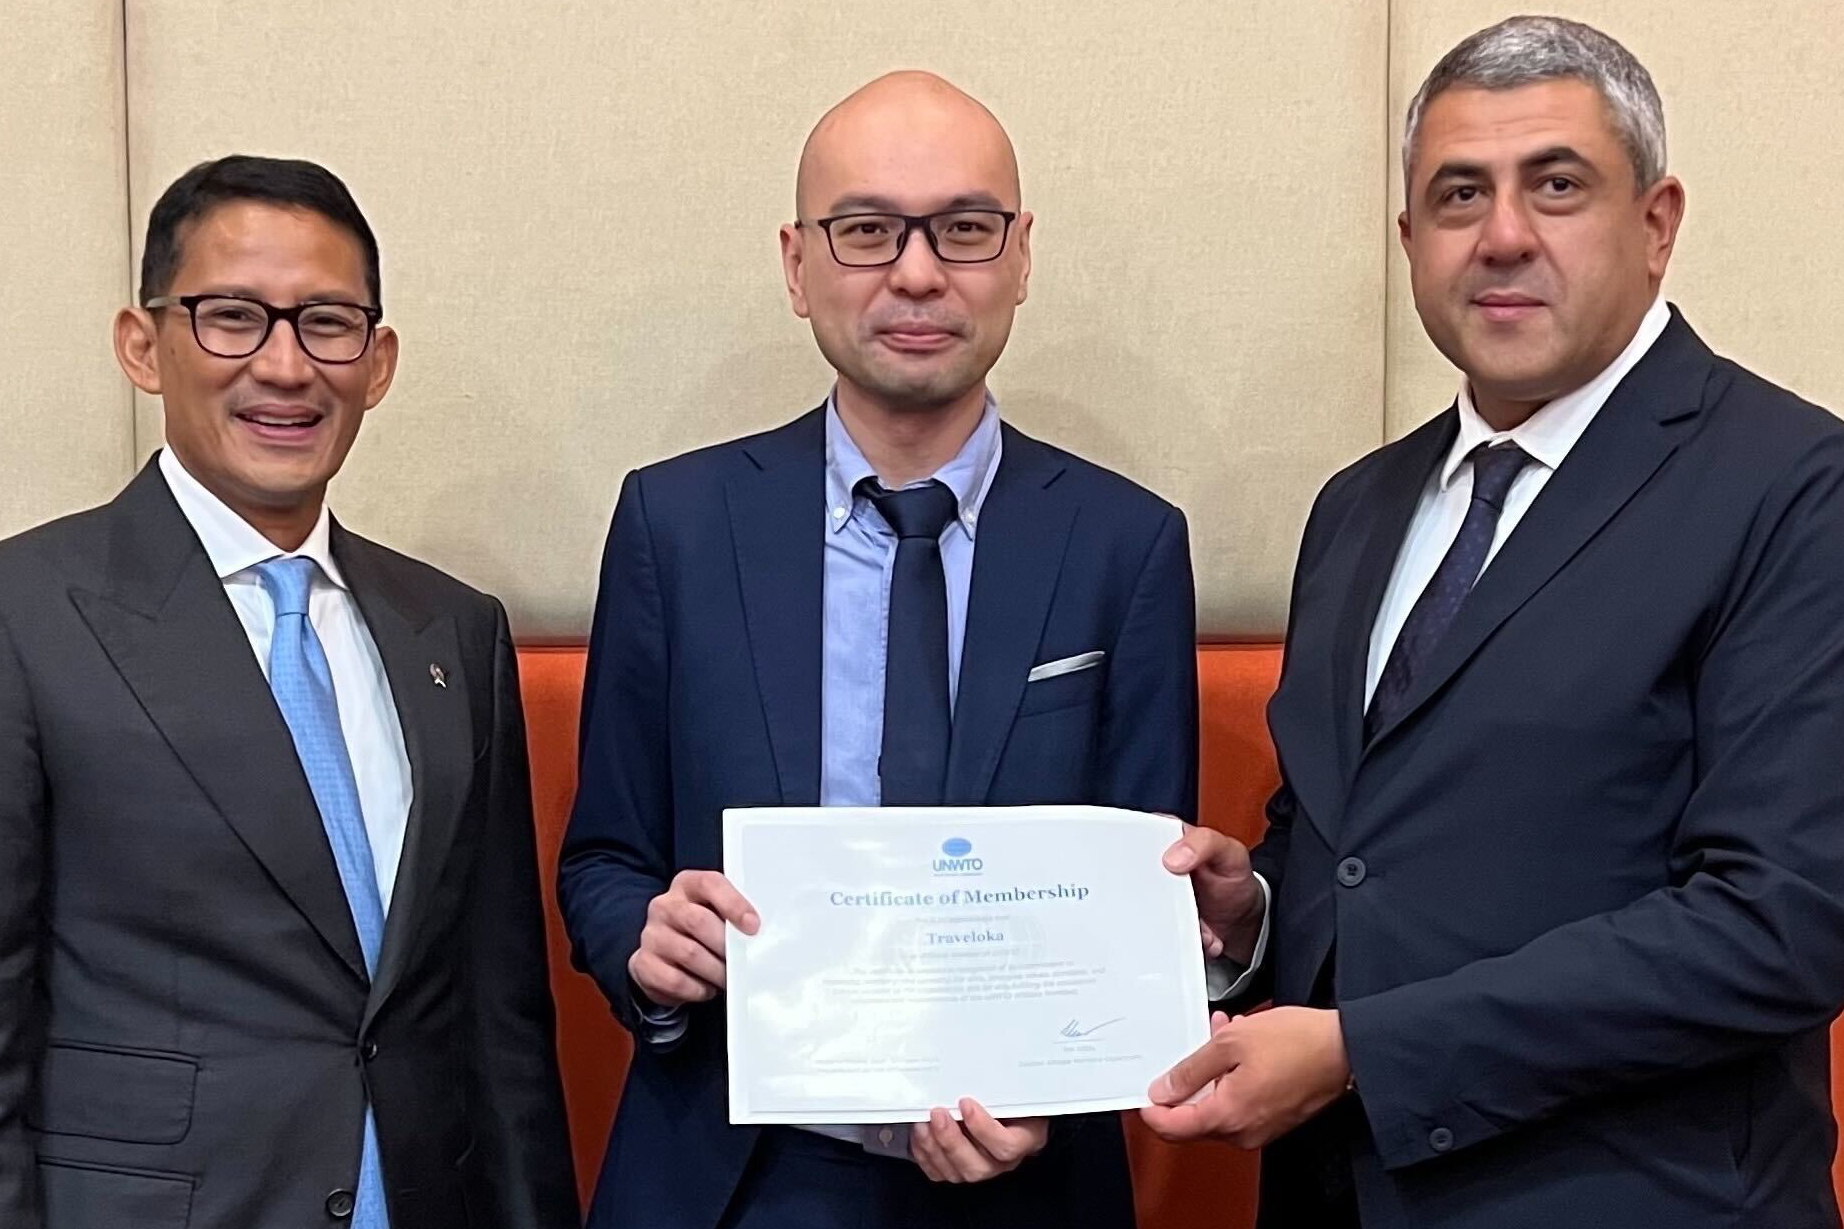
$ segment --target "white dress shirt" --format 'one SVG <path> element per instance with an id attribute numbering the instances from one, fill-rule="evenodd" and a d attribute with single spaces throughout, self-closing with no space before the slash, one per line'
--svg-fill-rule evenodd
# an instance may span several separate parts
<path id="1" fill-rule="evenodd" d="M 390 908 L 412 800 L 411 772 L 397 710 L 377 647 L 330 551 L 330 516 L 324 505 L 314 528 L 298 551 L 283 552 L 190 475 L 170 449 L 163 449 L 157 463 L 175 499 L 202 544 L 248 636 L 251 648 L 266 678 L 275 618 L 273 605 L 255 570 L 256 565 L 278 557 L 310 557 L 319 567 L 310 587 L 309 620 L 325 652 L 333 681 L 343 737 L 349 752 L 385 914 Z"/>
<path id="2" fill-rule="evenodd" d="M 1472 495 L 1471 453 L 1478 445 L 1513 441 L 1532 458 L 1509 488 L 1482 571 L 1488 567 L 1544 486 L 1624 378 L 1652 348 L 1670 321 L 1669 311 L 1661 295 L 1648 310 L 1632 340 L 1613 363 L 1587 384 L 1550 402 L 1510 431 L 1496 431 L 1478 414 L 1469 385 L 1464 379 L 1457 399 L 1458 434 L 1441 466 L 1429 477 L 1400 549 L 1369 640 L 1365 698 L 1367 707 L 1404 622 L 1458 534 Z M 1207 987 L 1213 1001 L 1240 992 L 1265 957 L 1271 914 L 1271 895 L 1265 879 L 1257 875 L 1264 898 L 1264 916 L 1258 944 L 1247 971 L 1224 990 L 1233 966 L 1224 960 L 1207 964 Z"/>
<path id="3" fill-rule="evenodd" d="M 1430 476 L 1404 539 L 1370 637 L 1365 690 L 1366 709 L 1404 622 L 1456 537 L 1472 498 L 1472 464 L 1468 456 L 1480 445 L 1512 441 L 1533 459 L 1517 476 L 1507 494 L 1482 571 L 1487 568 L 1548 481 L 1619 384 L 1652 347 L 1669 323 L 1669 311 L 1661 296 L 1647 312 L 1632 340 L 1613 363 L 1587 384 L 1546 404 L 1510 431 L 1495 431 L 1477 412 L 1468 383 L 1463 380 L 1457 399 L 1458 433 L 1442 465 Z"/>

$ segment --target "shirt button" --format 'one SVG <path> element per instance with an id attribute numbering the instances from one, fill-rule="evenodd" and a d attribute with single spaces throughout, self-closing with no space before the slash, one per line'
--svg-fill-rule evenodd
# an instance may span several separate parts
<path id="1" fill-rule="evenodd" d="M 832 510 L 832 514 L 835 519 L 842 520 L 846 515 L 847 509 L 836 505 Z"/>
<path id="2" fill-rule="evenodd" d="M 336 1219 L 345 1219 L 352 1215 L 354 1208 L 354 1197 L 352 1192 L 344 1189 L 336 1189 L 327 1196 L 324 1207 L 327 1215 Z"/>
<path id="3" fill-rule="evenodd" d="M 894 1131 L 889 1127 L 884 1127 L 879 1131 L 878 1136 L 880 1143 L 886 1146 L 890 1145 L 894 1137 Z"/>
<path id="4" fill-rule="evenodd" d="M 1367 876 L 1367 865 L 1358 857 L 1348 857 L 1338 864 L 1336 874 L 1339 883 L 1348 888 L 1353 888 L 1361 884 Z"/>
<path id="5" fill-rule="evenodd" d="M 1437 1127 L 1430 1132 L 1429 1139 L 1430 1146 L 1436 1153 L 1444 1153 L 1450 1151 L 1454 1145 L 1454 1137 L 1452 1131 L 1444 1127 Z"/>

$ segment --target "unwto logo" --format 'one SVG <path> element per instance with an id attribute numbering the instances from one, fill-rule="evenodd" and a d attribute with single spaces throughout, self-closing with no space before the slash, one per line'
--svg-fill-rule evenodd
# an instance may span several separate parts
<path id="1" fill-rule="evenodd" d="M 956 876 L 977 875 L 983 871 L 983 860 L 972 856 L 972 843 L 965 838 L 953 837 L 944 841 L 941 846 L 942 857 L 935 858 L 931 863 L 936 876 Z"/>

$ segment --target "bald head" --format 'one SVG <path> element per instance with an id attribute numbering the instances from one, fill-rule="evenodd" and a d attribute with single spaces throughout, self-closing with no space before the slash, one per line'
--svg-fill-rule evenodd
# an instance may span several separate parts
<path id="1" fill-rule="evenodd" d="M 912 169 L 925 168 L 937 182 L 944 176 L 959 176 L 961 183 L 949 196 L 989 195 L 1001 207 L 1017 210 L 1020 197 L 1019 174 L 1013 146 L 1000 123 L 985 106 L 941 77 L 922 71 L 899 71 L 873 80 L 833 107 L 819 120 L 803 147 L 797 179 L 796 206 L 799 217 L 810 219 L 832 213 L 839 202 L 872 195 L 889 195 L 890 189 L 918 180 Z"/>

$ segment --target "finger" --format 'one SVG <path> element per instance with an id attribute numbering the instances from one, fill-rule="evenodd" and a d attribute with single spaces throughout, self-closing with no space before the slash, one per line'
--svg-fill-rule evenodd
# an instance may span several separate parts
<path id="1" fill-rule="evenodd" d="M 1185 1104 L 1176 1106 L 1154 1106 L 1143 1108 L 1139 1111 L 1144 1122 L 1159 1137 L 1169 1142 L 1184 1142 L 1198 1139 L 1212 1134 L 1212 1126 L 1200 1104 Z"/>
<path id="2" fill-rule="evenodd" d="M 707 906 L 721 918 L 733 925 L 746 935 L 755 935 L 760 925 L 759 915 L 742 894 L 721 873 L 713 871 L 682 872 L 675 884 L 682 882 L 685 896 L 689 899 Z"/>
<path id="3" fill-rule="evenodd" d="M 714 954 L 698 939 L 670 930 L 643 932 L 643 949 L 673 969 L 690 976 L 716 990 L 723 990 L 726 985 L 726 965 L 721 955 Z"/>
<path id="4" fill-rule="evenodd" d="M 1042 1119 L 1023 1119 L 1007 1123 L 994 1119 L 977 1101 L 967 1097 L 959 1102 L 965 1134 L 1004 1172 L 1012 1170 L 1037 1149 L 1038 1130 Z"/>
<path id="5" fill-rule="evenodd" d="M 1225 1011 L 1212 1011 L 1210 1022 L 1211 1031 L 1213 1036 L 1228 1028 L 1231 1022 L 1231 1018 Z"/>
<path id="6" fill-rule="evenodd" d="M 954 1121 L 946 1109 L 937 1109 L 932 1116 L 931 1134 L 938 1146 L 945 1165 L 955 1176 L 952 1180 L 964 1182 L 976 1182 L 991 1176 L 996 1172 L 993 1161 L 974 1144 L 961 1124 Z"/>
<path id="7" fill-rule="evenodd" d="M 676 1007 L 687 1003 L 707 1001 L 715 996 L 716 989 L 669 965 L 653 953 L 643 951 L 638 953 L 630 966 L 630 974 L 649 999 L 663 1007 Z"/>
<path id="8" fill-rule="evenodd" d="M 695 942 L 721 962 L 726 956 L 726 933 L 724 920 L 707 905 L 689 900 L 679 900 L 664 913 L 663 920 L 665 926 Z"/>
<path id="9" fill-rule="evenodd" d="M 1237 1061 L 1232 1035 L 1226 1033 L 1227 1025 L 1218 1026 L 1213 1016 L 1213 1038 L 1152 1082 L 1148 1095 L 1157 1105 L 1174 1106 L 1187 1100 L 1215 1079 L 1234 1069 Z"/>
<path id="10" fill-rule="evenodd" d="M 1216 959 L 1222 955 L 1224 948 L 1223 939 L 1211 928 L 1200 920 L 1199 925 L 1200 938 L 1205 957 L 1209 959 Z"/>
<path id="11" fill-rule="evenodd" d="M 954 1184 L 964 1181 L 945 1155 L 941 1141 L 947 1131 L 958 1132 L 958 1128 L 942 1109 L 931 1110 L 930 1119 L 912 1130 L 912 1151 L 932 1181 Z M 947 1123 L 946 1132 L 942 1127 L 943 1122 Z"/>

